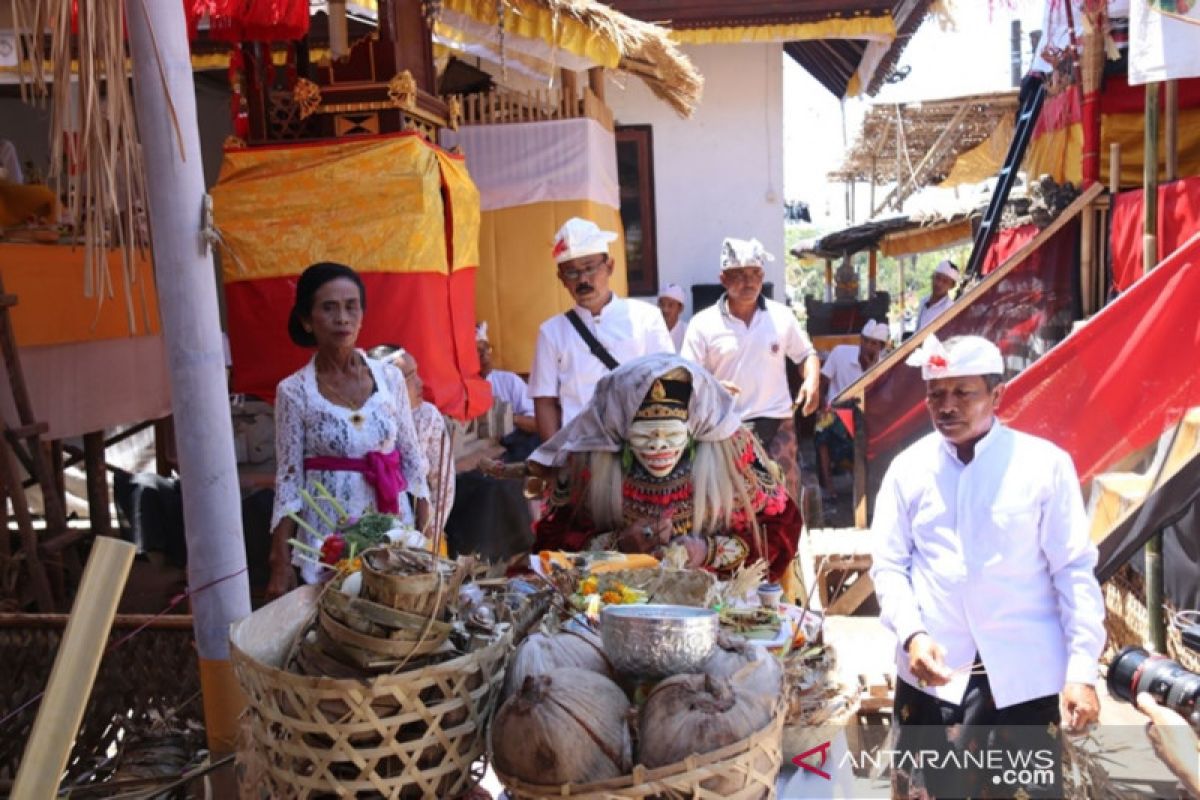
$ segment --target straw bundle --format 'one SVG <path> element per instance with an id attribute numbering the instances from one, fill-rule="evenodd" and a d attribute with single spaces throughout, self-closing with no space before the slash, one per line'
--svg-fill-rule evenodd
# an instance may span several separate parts
<path id="1" fill-rule="evenodd" d="M 28 56 L 17 67 L 23 100 L 51 107 L 51 157 L 49 181 L 66 200 L 75 235 L 84 241 L 85 297 L 96 297 L 98 306 L 115 295 L 116 284 L 109 272 L 106 251 L 116 248 L 122 252 L 123 268 L 122 285 L 130 331 L 136 330 L 132 292 L 137 279 L 134 254 L 148 246 L 149 236 L 145 218 L 145 180 L 125 50 L 124 2 L 76 3 L 72 0 L 13 0 L 13 27 L 20 37 L 20 51 Z M 128 4 L 138 13 L 147 13 L 140 1 Z"/>

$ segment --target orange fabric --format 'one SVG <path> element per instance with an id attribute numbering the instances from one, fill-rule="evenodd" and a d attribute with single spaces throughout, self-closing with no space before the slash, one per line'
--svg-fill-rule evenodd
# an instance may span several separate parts
<path id="1" fill-rule="evenodd" d="M 227 150 L 217 186 L 213 190 L 215 224 L 223 240 L 223 272 L 225 283 L 298 274 L 307 264 L 324 260 L 349 264 L 359 271 L 381 273 L 448 272 L 446 222 L 442 200 L 443 166 L 461 162 L 412 133 L 341 142 Z M 456 234 L 464 260 L 472 255 L 465 242 L 478 235 L 478 227 L 465 227 L 478 218 L 478 195 L 462 167 L 448 176 L 450 194 L 460 204 Z M 460 261 L 459 266 L 474 266 L 476 262 Z"/>
<path id="2" fill-rule="evenodd" d="M 58 203 L 56 194 L 46 186 L 19 184 L 0 178 L 0 227 L 19 225 L 32 217 L 51 218 L 55 216 L 55 209 Z"/>
<path id="3" fill-rule="evenodd" d="M 622 232 L 620 214 L 615 208 L 589 200 L 551 201 L 488 211 L 482 214 L 480 242 L 480 271 L 476 294 L 478 318 L 487 322 L 497 368 L 523 373 L 530 371 L 539 326 L 545 320 L 572 307 L 571 297 L 559 282 L 551 254 L 555 233 L 570 218 L 576 216 L 591 220 L 605 230 Z M 615 266 L 609 287 L 620 296 L 628 294 L 623 234 L 610 247 Z"/>
<path id="4" fill-rule="evenodd" d="M 156 290 L 152 265 L 149 257 L 137 259 L 138 281 L 131 290 L 132 313 L 125 303 L 122 260 L 119 253 L 109 253 L 109 270 L 116 287 L 115 297 L 84 297 L 84 252 L 82 248 L 44 244 L 0 244 L 0 274 L 3 278 L 5 293 L 17 295 L 18 304 L 10 310 L 17 343 L 22 347 L 87 342 L 152 334 L 160 331 Z"/>

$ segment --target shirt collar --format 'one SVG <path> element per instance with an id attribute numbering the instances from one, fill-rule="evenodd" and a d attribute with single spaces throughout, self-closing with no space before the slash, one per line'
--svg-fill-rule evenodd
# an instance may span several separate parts
<path id="1" fill-rule="evenodd" d="M 609 301 L 602 308 L 599 314 L 594 315 L 589 310 L 578 304 L 575 307 L 575 311 L 582 316 L 586 315 L 586 318 L 593 318 L 603 315 L 606 311 L 618 309 L 620 299 L 615 292 L 611 292 Z"/>
<path id="2" fill-rule="evenodd" d="M 994 417 L 992 426 L 989 430 L 975 445 L 974 460 L 978 459 L 996 440 L 1004 427 L 998 418 Z M 942 436 L 941 443 L 943 451 L 957 463 L 962 463 L 958 456 L 956 446 Z"/>
<path id="3" fill-rule="evenodd" d="M 732 316 L 729 311 L 728 306 L 728 298 L 727 293 L 722 293 L 718 303 L 719 308 L 722 314 L 726 316 Z M 759 296 L 757 297 L 756 304 L 757 309 L 765 311 L 767 309 L 765 296 L 760 292 Z"/>

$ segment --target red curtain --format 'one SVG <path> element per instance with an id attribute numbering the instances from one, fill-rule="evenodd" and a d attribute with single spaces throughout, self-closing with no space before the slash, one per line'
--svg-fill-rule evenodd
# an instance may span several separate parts
<path id="1" fill-rule="evenodd" d="M 207 16 L 209 23 L 208 35 L 210 39 L 233 42 L 250 41 L 289 41 L 303 38 L 309 31 L 309 0 L 183 0 L 188 23 L 189 35 L 194 39 L 201 18 Z"/>
<path id="2" fill-rule="evenodd" d="M 1118 193 L 1112 207 L 1110 248 L 1114 288 L 1118 291 L 1126 291 L 1144 274 L 1143 259 L 1143 189 Z M 1158 192 L 1158 208 L 1157 231 L 1159 253 L 1168 257 L 1200 230 L 1200 177 L 1192 177 L 1160 185 Z"/>
<path id="3" fill-rule="evenodd" d="M 1000 418 L 1012 427 L 1052 440 L 1071 454 L 1082 481 L 1087 481 L 1133 451 L 1150 445 L 1188 409 L 1200 404 L 1200 258 L 1199 233 L 1066 340 L 1010 382 L 1001 403 Z"/>
<path id="4" fill-rule="evenodd" d="M 1022 247 L 1034 238 L 1039 230 L 1036 225 L 1029 224 L 1002 230 L 996 235 L 985 256 L 982 266 L 982 274 L 986 276 L 1006 261 Z"/>

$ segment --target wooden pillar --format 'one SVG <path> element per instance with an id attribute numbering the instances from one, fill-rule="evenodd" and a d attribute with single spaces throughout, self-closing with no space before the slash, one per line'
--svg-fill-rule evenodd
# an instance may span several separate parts
<path id="1" fill-rule="evenodd" d="M 1117 194 L 1120 190 L 1121 183 L 1120 182 L 1121 160 L 1120 144 L 1117 141 L 1110 144 L 1110 162 L 1109 167 L 1110 175 L 1109 190 L 1112 195 Z"/>
<path id="2" fill-rule="evenodd" d="M 868 292 L 867 296 L 868 300 L 874 297 L 876 292 L 877 278 L 877 259 L 878 253 L 876 249 L 872 248 L 869 252 L 868 275 Z"/>
<path id="3" fill-rule="evenodd" d="M 168 477 L 172 474 L 175 461 L 175 443 L 173 417 L 168 416 L 154 421 L 155 455 L 156 471 L 160 476 Z"/>
<path id="4" fill-rule="evenodd" d="M 110 510 L 106 466 L 104 432 L 100 431 L 83 435 L 84 456 L 89 512 L 92 533 L 96 536 L 106 536 L 111 534 Z"/>
<path id="5" fill-rule="evenodd" d="M 565 68 L 560 70 L 562 90 L 562 105 L 564 118 L 574 118 L 578 116 L 578 88 L 576 75 L 574 71 Z"/>
<path id="6" fill-rule="evenodd" d="M 859 401 L 853 408 L 853 418 L 855 426 L 854 437 L 853 500 L 854 526 L 858 528 L 868 528 L 867 495 L 867 449 L 868 439 L 865 418 L 865 394 L 857 396 Z"/>
<path id="7" fill-rule="evenodd" d="M 1157 231 L 1158 182 L 1159 86 L 1158 82 L 1149 82 L 1145 88 L 1144 192 L 1144 220 L 1143 249 L 1144 269 L 1147 273 L 1158 264 Z M 1148 622 L 1147 645 L 1157 653 L 1166 653 L 1166 635 L 1164 615 L 1164 573 L 1162 557 L 1162 535 L 1160 531 L 1145 544 L 1145 594 Z"/>
<path id="8" fill-rule="evenodd" d="M 1164 107 L 1164 136 L 1165 180 L 1174 181 L 1179 177 L 1178 168 L 1178 108 L 1179 104 L 1178 95 L 1178 84 L 1176 80 L 1169 80 L 1164 83 L 1165 90 Z"/>
<path id="9" fill-rule="evenodd" d="M 833 269 L 831 259 L 825 258 L 825 286 L 824 301 L 828 303 L 833 301 Z"/>
<path id="10" fill-rule="evenodd" d="M 588 70 L 588 77 L 589 87 L 594 95 L 602 102 L 606 102 L 606 96 L 605 69 L 602 67 L 595 67 Z"/>

